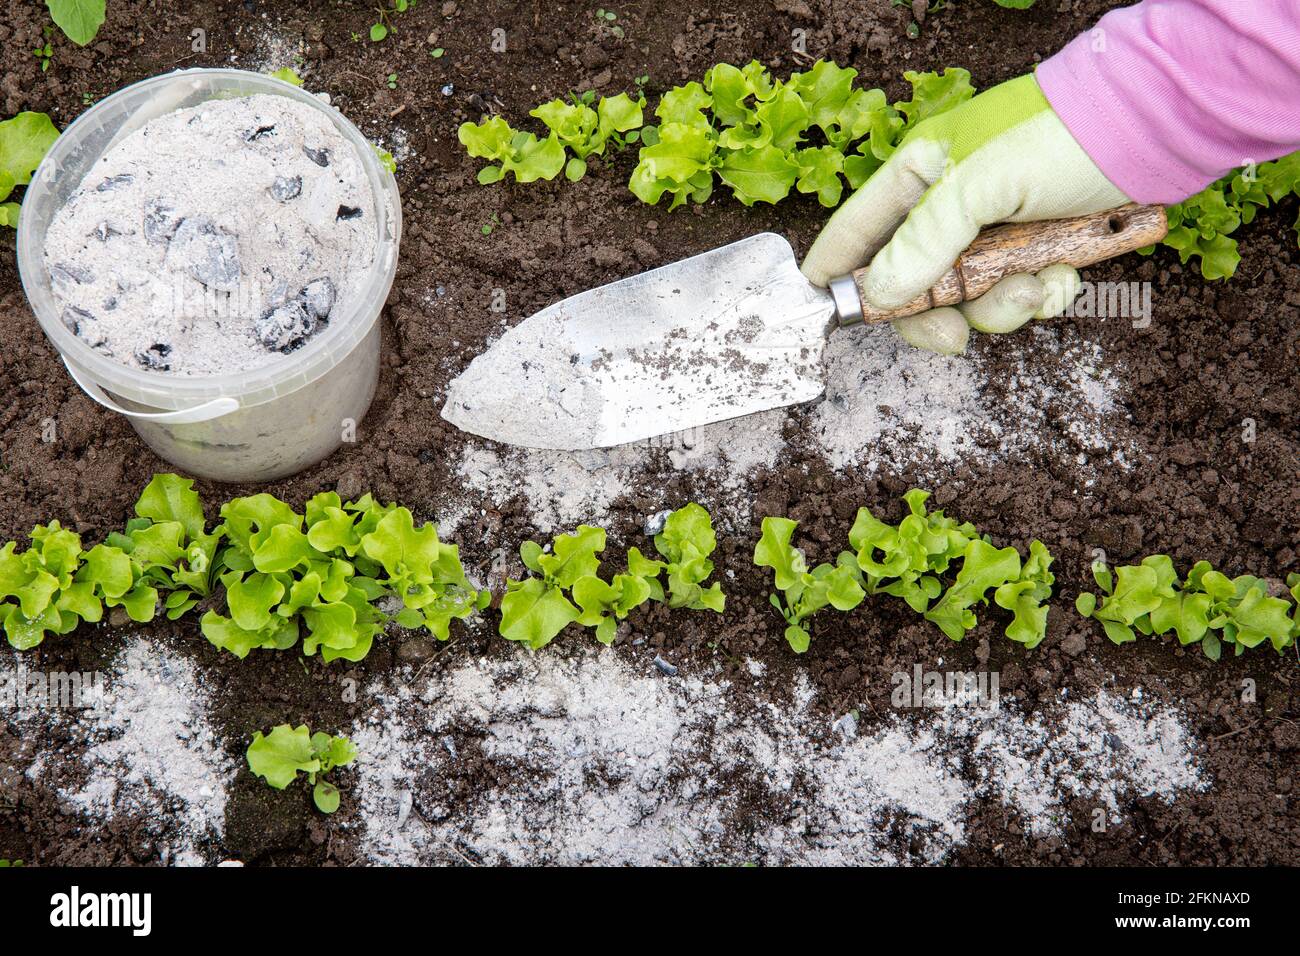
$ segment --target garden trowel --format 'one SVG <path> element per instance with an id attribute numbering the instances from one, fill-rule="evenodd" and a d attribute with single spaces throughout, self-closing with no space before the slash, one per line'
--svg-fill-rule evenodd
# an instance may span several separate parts
<path id="1" fill-rule="evenodd" d="M 1037 271 L 1057 262 L 1081 267 L 1157 242 L 1167 231 L 1162 207 L 1132 205 L 1076 219 L 1004 225 L 985 230 L 929 291 L 896 310 L 876 310 L 863 301 L 859 291 L 865 270 L 833 280 L 827 290 L 813 285 L 799 271 L 791 245 L 780 235 L 763 233 L 684 260 L 581 293 L 551 305 L 508 331 L 450 384 L 442 416 L 461 429 L 494 440 L 527 447 L 574 450 L 609 447 L 818 398 L 824 390 L 822 356 L 828 333 L 841 326 L 899 318 L 980 296 L 1005 275 Z"/>

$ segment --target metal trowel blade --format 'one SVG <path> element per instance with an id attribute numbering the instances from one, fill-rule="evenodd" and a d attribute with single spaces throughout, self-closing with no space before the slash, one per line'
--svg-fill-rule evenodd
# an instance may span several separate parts
<path id="1" fill-rule="evenodd" d="M 497 441 L 533 448 L 577 450 L 619 445 L 813 399 L 823 393 L 822 354 L 834 314 L 831 296 L 802 277 L 787 240 L 766 232 L 684 260 L 572 296 L 545 308 L 507 332 L 450 384 L 442 416 L 458 428 Z"/>

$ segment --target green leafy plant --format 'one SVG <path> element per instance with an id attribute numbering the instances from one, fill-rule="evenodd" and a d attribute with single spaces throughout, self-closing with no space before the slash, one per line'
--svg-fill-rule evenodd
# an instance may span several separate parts
<path id="1" fill-rule="evenodd" d="M 668 194 L 671 208 L 711 197 L 716 177 L 744 204 L 777 202 L 794 192 L 816 195 L 823 206 L 834 207 L 842 200 L 845 184 L 856 189 L 884 162 L 915 123 L 966 101 L 974 93 L 967 71 L 955 68 L 939 73 L 904 73 L 912 88 L 912 98 L 891 105 L 880 89 L 854 89 L 857 71 L 819 60 L 808 71 L 792 73 L 786 81 L 776 79 L 757 61 L 741 67 L 718 63 L 702 79 L 665 91 L 654 111 L 655 125 L 644 126 L 645 95 L 611 97 L 591 109 L 591 94 L 546 103 L 530 112 L 552 131 L 546 139 L 514 130 L 500 116 L 461 126 L 459 137 L 471 155 L 496 163 L 479 171 L 480 183 L 495 183 L 512 171 L 520 182 L 554 178 L 563 167 L 569 180 L 581 179 L 589 156 L 602 154 L 608 141 L 620 147 L 640 141 L 639 160 L 628 186 L 644 202 L 655 204 Z M 640 92 L 649 77 L 637 77 Z"/>
<path id="2" fill-rule="evenodd" d="M 0 122 L 0 226 L 16 227 L 20 209 L 18 202 L 6 201 L 16 187 L 27 185 L 36 169 L 59 134 L 49 117 L 44 113 L 24 112 L 8 120 Z"/>
<path id="3" fill-rule="evenodd" d="M 577 181 L 586 174 L 588 158 L 593 155 L 603 155 L 609 143 L 620 149 L 638 140 L 643 120 L 644 99 L 634 100 L 623 92 L 612 97 L 601 97 L 595 109 L 589 105 L 594 96 L 573 97 L 571 103 L 559 98 L 531 110 L 530 115 L 542 121 L 562 146 L 572 153 L 564 167 L 567 180 Z"/>
<path id="4" fill-rule="evenodd" d="M 42 72 L 48 72 L 54 53 L 53 45 L 50 36 L 53 28 L 47 27 L 43 30 L 45 41 L 42 46 L 35 48 L 32 52 L 34 57 L 36 57 L 40 63 Z"/>
<path id="5" fill-rule="evenodd" d="M 135 504 L 136 517 L 128 521 L 124 532 L 109 533 L 105 543 L 129 555 L 142 569 L 141 579 L 165 595 L 164 607 L 168 620 L 176 620 L 210 595 L 219 569 L 218 549 L 223 538 L 220 532 L 207 533 L 202 503 L 190 480 L 171 474 L 154 475 Z"/>
<path id="6" fill-rule="evenodd" d="M 1199 193 L 1167 209 L 1169 232 L 1161 243 L 1176 250 L 1183 264 L 1198 256 L 1203 277 L 1209 280 L 1231 278 L 1240 260 L 1237 241 L 1230 236 L 1242 225 L 1251 223 L 1259 209 L 1269 207 L 1289 195 L 1300 195 L 1300 151 L 1270 162 L 1241 168 L 1207 187 Z M 1294 226 L 1300 242 L 1300 217 Z M 1154 250 L 1153 246 L 1139 251 L 1148 254 Z"/>
<path id="7" fill-rule="evenodd" d="M 397 163 L 395 158 L 391 152 L 377 145 L 371 144 L 382 165 L 390 174 L 396 174 L 397 170 Z"/>
<path id="8" fill-rule="evenodd" d="M 306 724 L 294 728 L 287 724 L 275 726 L 267 736 L 258 731 L 247 749 L 246 757 L 250 770 L 275 789 L 283 790 L 298 778 L 299 773 L 306 773 L 316 807 L 323 813 L 332 814 L 339 808 L 340 794 L 336 786 L 324 778 L 335 768 L 351 764 L 357 755 L 357 748 L 347 737 L 330 735 L 322 732 L 311 734 Z"/>
<path id="9" fill-rule="evenodd" d="M 930 493 L 914 489 L 903 496 L 910 512 L 895 526 L 879 520 L 866 508 L 860 508 L 849 534 L 850 550 L 839 553 L 836 562 L 808 569 L 803 553 L 789 544 L 796 525 L 785 518 L 764 518 L 763 535 L 755 552 L 755 565 L 773 567 L 777 586 L 785 600 L 773 593 L 771 601 L 787 622 L 786 638 L 798 653 L 809 647 L 809 634 L 801 621 L 827 605 L 843 611 L 855 608 L 867 595 L 886 594 L 900 598 L 956 641 L 979 623 L 974 608 L 993 602 L 1014 614 L 1005 634 L 1030 649 L 1043 641 L 1054 577 L 1049 569 L 1053 559 L 1041 541 L 1031 541 L 1029 557 L 1023 561 L 1015 547 L 996 548 L 972 526 L 925 507 Z"/>
<path id="10" fill-rule="evenodd" d="M 819 60 L 808 71 L 792 73 L 786 82 L 773 78 L 757 61 L 740 68 L 725 63 L 708 70 L 702 84 L 692 82 L 665 92 L 655 112 L 660 122 L 644 140 L 639 163 L 628 185 L 646 203 L 657 204 L 665 193 L 671 196 L 670 208 L 709 198 L 715 174 L 743 204 L 776 203 L 794 191 L 816 195 L 823 206 L 834 207 L 841 201 L 845 182 L 852 188 L 858 188 L 893 151 L 912 125 L 968 99 L 973 93 L 966 70 L 950 69 L 941 74 L 905 72 L 914 92 L 911 100 L 890 105 L 881 89 L 853 89 L 857 71 Z"/>
<path id="11" fill-rule="evenodd" d="M 840 611 L 848 611 L 858 606 L 866 595 L 858 580 L 860 575 L 849 565 L 822 563 L 809 571 L 804 553 L 790 544 L 797 523 L 790 519 L 781 517 L 765 517 L 762 522 L 762 534 L 754 553 L 754 565 L 773 568 L 775 585 L 782 595 L 770 594 L 770 601 L 787 623 L 785 637 L 791 648 L 799 654 L 809 649 L 811 636 L 804 621 L 828 605 Z"/>
<path id="12" fill-rule="evenodd" d="M 608 645 L 614 641 L 618 622 L 648 600 L 663 601 L 673 608 L 723 610 L 726 601 L 719 585 L 703 586 L 714 569 L 709 557 L 717 545 L 708 511 L 692 502 L 669 515 L 654 542 L 662 560 L 648 558 L 635 547 L 629 549 L 627 570 L 607 581 L 599 577 L 600 554 L 606 547 L 606 532 L 600 528 L 582 524 L 574 534 L 557 536 L 547 548 L 528 540 L 520 546 L 521 561 L 534 575 L 521 580 L 509 580 L 501 605 L 500 635 L 538 650 L 548 644 L 571 622 L 595 629 L 597 639 Z"/>
<path id="13" fill-rule="evenodd" d="M 208 641 L 242 658 L 255 648 L 286 650 L 296 645 L 304 624 L 303 653 L 310 656 L 319 651 L 326 663 L 338 659 L 356 661 L 365 657 L 388 618 L 371 603 L 388 594 L 400 599 L 402 610 L 392 619 L 406 628 L 424 627 L 441 641 L 449 637 L 450 620 L 463 619 L 486 606 L 491 594 L 474 589 L 467 580 L 456 545 L 441 542 L 432 523 L 416 527 L 409 509 L 376 503 L 369 495 L 345 504 L 335 492 L 320 493 L 308 501 L 302 515 L 268 493 L 235 499 L 221 507 L 222 531 L 230 544 L 222 557 L 227 570 L 221 575 L 230 616 L 209 609 L 200 623 Z"/>
<path id="14" fill-rule="evenodd" d="M 1182 646 L 1199 643 L 1207 658 L 1219 660 L 1224 642 L 1233 645 L 1237 655 L 1268 640 L 1279 653 L 1294 643 L 1300 631 L 1300 608 L 1293 610 L 1287 599 L 1269 596 L 1267 582 L 1248 574 L 1229 579 L 1206 561 L 1198 561 L 1181 582 L 1169 555 L 1151 555 L 1137 565 L 1118 566 L 1112 571 L 1099 561 L 1091 568 L 1102 597 L 1083 591 L 1076 600 L 1076 608 L 1082 616 L 1099 620 L 1113 644 L 1133 643 L 1139 635 L 1174 633 Z M 1293 596 L 1300 602 L 1300 576 L 1292 575 L 1287 579 Z"/>
<path id="15" fill-rule="evenodd" d="M 18 868 L 24 866 L 24 861 L 20 859 L 11 860 L 7 859 L 0 859 L 0 868 Z"/>
<path id="16" fill-rule="evenodd" d="M 394 15 L 404 13 L 415 5 L 416 0 L 393 0 L 392 6 L 388 8 L 381 6 L 376 9 L 377 19 L 369 29 L 369 36 L 372 42 L 382 42 L 392 31 L 391 19 Z"/>
<path id="17" fill-rule="evenodd" d="M 46 0 L 46 5 L 50 12 L 51 18 L 67 37 L 79 46 L 85 46 L 94 39 L 105 19 L 106 9 L 106 0 Z"/>
<path id="18" fill-rule="evenodd" d="M 122 607 L 133 621 L 146 622 L 154 617 L 159 592 L 146 580 L 141 564 L 120 548 L 101 543 L 83 552 L 80 536 L 54 522 L 36 526 L 29 535 L 31 544 L 27 550 L 18 554 L 13 540 L 0 547 L 0 618 L 10 645 L 22 651 L 39 645 L 49 633 L 60 635 L 72 632 L 81 621 L 97 622 L 103 619 L 104 608 Z"/>
<path id="19" fill-rule="evenodd" d="M 607 26 L 611 34 L 617 38 L 622 39 L 625 35 L 625 31 L 623 27 L 616 22 L 618 18 L 615 11 L 602 9 L 595 11 L 595 17 L 598 24 L 603 27 Z"/>
<path id="20" fill-rule="evenodd" d="M 294 86 L 299 87 L 303 87 L 303 81 L 296 71 L 291 67 L 284 67 L 268 73 L 270 77 L 287 82 Z"/>
<path id="21" fill-rule="evenodd" d="M 565 150 L 554 133 L 541 140 L 531 132 L 513 130 L 502 117 L 490 117 L 479 124 L 465 123 L 458 128 L 458 138 L 472 157 L 487 159 L 493 164 L 481 169 L 477 175 L 478 183 L 485 184 L 498 182 L 510 173 L 521 183 L 553 179 L 565 165 Z"/>

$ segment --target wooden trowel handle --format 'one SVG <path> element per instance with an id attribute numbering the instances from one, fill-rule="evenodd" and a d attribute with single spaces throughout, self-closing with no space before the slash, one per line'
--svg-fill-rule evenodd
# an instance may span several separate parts
<path id="1" fill-rule="evenodd" d="M 1036 272 L 1052 264 L 1065 263 L 1079 268 L 1159 242 L 1167 233 L 1166 215 L 1163 206 L 1132 204 L 1079 218 L 1008 224 L 985 229 L 930 290 L 898 308 L 887 310 L 875 309 L 862 297 L 863 322 L 879 322 L 913 315 L 935 307 L 955 305 L 982 295 L 1006 275 Z M 860 295 L 867 269 L 855 270 L 852 277 Z"/>

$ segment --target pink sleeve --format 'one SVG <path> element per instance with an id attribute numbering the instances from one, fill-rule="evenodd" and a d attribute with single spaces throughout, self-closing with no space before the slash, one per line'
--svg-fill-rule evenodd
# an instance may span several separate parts
<path id="1" fill-rule="evenodd" d="M 1148 0 L 1110 13 L 1039 67 L 1036 75 L 1043 92 L 1070 132 L 1112 183 L 1135 201 L 1169 204 L 1186 198 L 1234 167 L 1272 159 L 1300 148 L 1300 0 Z"/>

